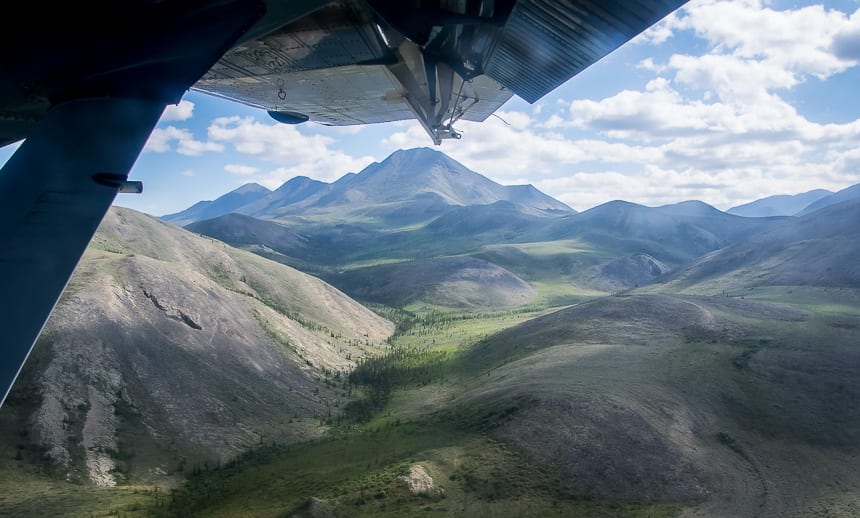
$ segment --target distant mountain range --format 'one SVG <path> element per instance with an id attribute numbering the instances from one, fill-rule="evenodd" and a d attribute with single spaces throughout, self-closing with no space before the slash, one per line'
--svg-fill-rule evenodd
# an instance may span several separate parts
<path id="1" fill-rule="evenodd" d="M 754 201 L 750 203 L 731 208 L 727 212 L 731 214 L 748 217 L 793 216 L 805 216 L 818 210 L 841 202 L 860 198 L 860 183 L 841 190 L 835 193 L 822 189 L 815 190 L 795 195 L 782 195 L 772 196 Z"/>
<path id="2" fill-rule="evenodd" d="M 575 237 L 589 242 L 627 251 L 647 253 L 665 262 L 676 265 L 736 241 L 772 225 L 775 221 L 739 217 L 728 214 L 699 201 L 691 201 L 657 207 L 649 207 L 622 201 L 612 201 L 575 215 L 560 219 L 547 226 L 543 238 L 555 240 Z"/>
<path id="3" fill-rule="evenodd" d="M 796 214 L 798 216 L 805 216 L 823 208 L 843 202 L 853 200 L 860 199 L 860 184 L 858 184 L 841 190 L 812 203 L 808 206 Z"/>
<path id="4" fill-rule="evenodd" d="M 577 289 L 611 291 L 645 285 L 700 257 L 775 229 L 791 226 L 784 213 L 801 211 L 858 195 L 850 188 L 835 194 L 821 190 L 794 196 L 768 198 L 733 209 L 735 214 L 723 212 L 698 200 L 650 208 L 625 201 L 612 201 L 579 213 L 530 186 L 501 186 L 435 150 L 420 148 L 395 152 L 385 160 L 329 184 L 304 177 L 293 178 L 273 192 L 249 185 L 203 206 L 199 204 L 163 220 L 183 222 L 230 209 L 229 213 L 187 224 L 189 229 L 320 276 L 361 300 L 397 305 L 410 301 L 484 307 L 520 304 L 537 294 L 505 278 L 528 282 L 565 282 Z M 463 282 L 451 283 L 452 275 L 466 279 L 475 274 L 485 283 L 483 296 Z M 445 259 L 466 256 L 482 262 L 479 269 L 472 263 Z M 506 297 L 492 294 L 505 286 L 519 294 Z M 251 200 L 237 208 L 237 200 Z M 546 247 L 547 251 L 536 254 L 537 247 Z M 526 247 L 521 243 L 546 243 Z M 497 267 L 497 276 L 486 274 Z"/>
<path id="5" fill-rule="evenodd" d="M 738 242 L 705 255 L 670 276 L 665 282 L 667 288 L 684 292 L 716 294 L 726 291 L 762 286 L 798 286 L 803 285 L 836 288 L 860 288 L 860 224 L 860 198 L 846 201 L 827 206 L 802 217 L 782 221 L 765 232 L 758 233 Z"/>
<path id="6" fill-rule="evenodd" d="M 213 218 L 236 211 L 262 197 L 273 192 L 257 183 L 250 183 L 242 186 L 212 201 L 201 201 L 178 213 L 165 216 L 161 218 L 178 226 L 184 226 L 193 222 Z"/>
<path id="7" fill-rule="evenodd" d="M 520 213 L 536 215 L 575 213 L 569 206 L 541 192 L 531 185 L 502 186 L 471 170 L 441 152 L 426 147 L 397 151 L 381 162 L 371 164 L 359 173 L 348 173 L 332 184 L 301 176 L 293 177 L 274 191 L 254 183 L 244 185 L 212 201 L 201 201 L 182 211 L 160 217 L 165 221 L 182 226 L 232 213 L 236 213 L 264 219 L 275 219 L 322 214 L 348 219 L 373 220 L 405 224 L 428 221 L 446 212 L 449 208 L 491 204 L 502 201 L 511 203 Z M 818 189 L 794 195 L 774 195 L 731 208 L 724 212 L 732 215 L 757 218 L 785 216 L 802 216 L 832 204 L 860 197 L 860 184 L 835 192 Z"/>
<path id="8" fill-rule="evenodd" d="M 739 216 L 750 217 L 794 216 L 812 204 L 833 194 L 833 192 L 822 189 L 815 190 L 795 195 L 777 195 L 764 198 L 742 205 L 730 208 L 726 212 Z"/>
<path id="9" fill-rule="evenodd" d="M 264 219 L 276 219 L 294 215 L 331 215 L 397 224 L 411 224 L 417 221 L 425 221 L 441 214 L 451 207 L 493 204 L 500 201 L 509 202 L 523 212 L 540 215 L 553 212 L 574 213 L 572 208 L 529 185 L 503 186 L 469 169 L 441 152 L 426 148 L 396 151 L 383 161 L 369 165 L 359 173 L 346 175 L 330 184 L 303 177 L 293 178 L 272 193 L 255 184 L 246 185 L 211 202 L 201 202 L 183 211 L 161 217 L 166 221 L 180 226 L 234 212 Z"/>

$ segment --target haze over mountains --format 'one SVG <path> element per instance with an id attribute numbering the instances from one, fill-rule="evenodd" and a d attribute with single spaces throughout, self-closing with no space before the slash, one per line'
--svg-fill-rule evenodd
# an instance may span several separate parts
<path id="1" fill-rule="evenodd" d="M 440 516 L 494 515 L 853 516 L 860 505 L 860 415 L 855 404 L 860 395 L 860 193 L 856 188 L 763 200 L 743 210 L 806 213 L 752 218 L 723 212 L 697 200 L 652 208 L 618 200 L 578 213 L 529 186 L 502 187 L 431 149 L 406 150 L 330 184 L 299 176 L 273 192 L 253 184 L 166 218 L 186 228 L 126 209 L 114 208 L 100 228 L 0 415 L 1 489 L 65 478 L 78 484 L 184 486 L 169 498 L 143 500 L 154 515 L 400 516 L 421 513 Z M 18 515 L 39 515 L 43 510 L 25 490 L 6 490 L 4 503 Z M 418 466 L 436 489 L 415 495 L 403 481 Z"/>

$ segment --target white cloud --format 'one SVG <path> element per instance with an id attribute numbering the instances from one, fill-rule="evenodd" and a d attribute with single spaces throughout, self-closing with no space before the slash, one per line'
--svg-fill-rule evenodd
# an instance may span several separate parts
<path id="1" fill-rule="evenodd" d="M 564 182 L 544 184 L 554 189 L 569 189 L 562 192 L 549 192 L 575 207 L 587 203 L 619 198 L 651 205 L 692 198 L 699 198 L 723 208 L 756 198 L 774 194 L 802 192 L 814 188 L 842 188 L 853 181 L 845 172 L 858 163 L 852 159 L 854 145 L 860 137 L 860 120 L 842 124 L 817 124 L 806 119 L 781 98 L 763 89 L 755 95 L 736 97 L 733 102 L 709 102 L 686 98 L 665 79 L 655 79 L 642 91 L 627 90 L 598 101 L 576 101 L 571 104 L 571 123 L 588 132 L 596 132 L 610 139 L 622 139 L 633 153 L 616 152 L 616 156 L 629 157 L 633 175 L 608 171 L 599 176 L 576 174 Z M 587 187 L 602 185 L 602 191 L 613 192 L 614 196 L 600 196 L 571 188 L 574 183 Z M 730 65 L 723 73 L 717 67 L 713 73 L 732 74 Z M 598 143 L 588 143 L 589 149 L 602 149 Z M 617 158 L 601 160 L 607 167 Z"/>
<path id="2" fill-rule="evenodd" d="M 189 170 L 184 170 L 180 172 L 181 175 L 187 177 L 191 177 L 195 176 L 193 170 L 187 169 Z"/>
<path id="3" fill-rule="evenodd" d="M 223 151 L 224 146 L 215 142 L 209 142 L 199 141 L 192 139 L 180 139 L 176 150 L 180 154 L 190 156 L 198 156 L 206 152 L 218 152 Z"/>
<path id="4" fill-rule="evenodd" d="M 505 112 L 506 119 L 516 120 L 517 125 L 507 125 L 494 117 L 481 123 L 463 121 L 456 127 L 463 132 L 462 140 L 450 142 L 444 141 L 440 150 L 472 169 L 485 175 L 502 184 L 520 182 L 522 178 L 539 179 L 556 174 L 560 169 L 596 161 L 622 163 L 650 161 L 656 159 L 659 153 L 644 147 L 592 139 L 570 139 L 561 134 L 545 130 L 546 126 L 530 120 L 531 125 L 523 125 L 527 119 L 516 112 Z M 384 143 L 396 149 L 426 146 L 427 136 L 416 123 L 405 131 L 396 133 L 385 139 Z"/>
<path id="5" fill-rule="evenodd" d="M 233 116 L 216 118 L 208 128 L 208 138 L 213 141 L 227 143 L 240 153 L 271 161 L 305 161 L 328 151 L 327 146 L 333 143 L 333 139 L 325 136 L 305 136 L 298 131 L 295 126 L 280 124 L 265 124 L 248 117 Z"/>
<path id="6" fill-rule="evenodd" d="M 840 58 L 832 49 L 835 36 L 855 24 L 846 14 L 836 10 L 826 10 L 821 4 L 780 11 L 773 10 L 758 0 L 694 0 L 684 6 L 682 13 L 672 25 L 673 30 L 690 29 L 709 42 L 717 52 L 759 61 L 767 61 L 772 65 L 800 75 L 813 75 L 823 79 L 852 66 L 852 61 Z"/>
<path id="7" fill-rule="evenodd" d="M 860 182 L 860 148 L 855 148 L 833 155 L 834 161 L 833 170 L 838 174 L 840 178 L 847 178 L 851 180 L 851 183 Z"/>
<path id="8" fill-rule="evenodd" d="M 648 83 L 645 91 L 626 90 L 600 101 L 580 100 L 572 102 L 569 108 L 571 118 L 570 122 L 576 127 L 604 133 L 611 138 L 633 138 L 644 141 L 648 141 L 725 130 L 731 113 L 731 109 L 719 103 L 708 104 L 700 101 L 686 101 L 665 79 L 659 78 Z"/>
<path id="9" fill-rule="evenodd" d="M 258 168 L 250 166 L 237 164 L 228 164 L 224 166 L 224 170 L 231 174 L 242 176 L 249 176 L 255 174 L 260 170 Z"/>
<path id="10" fill-rule="evenodd" d="M 527 128 L 531 123 L 531 118 L 528 114 L 521 112 L 507 111 L 499 110 L 493 115 L 507 125 L 511 126 L 512 128 L 521 130 Z"/>
<path id="11" fill-rule="evenodd" d="M 296 127 L 282 124 L 265 124 L 248 117 L 240 117 L 234 116 L 215 119 L 207 130 L 210 141 L 222 143 L 231 147 L 240 154 L 274 163 L 280 166 L 266 173 L 255 172 L 251 174 L 254 180 L 270 188 L 276 188 L 289 178 L 301 175 L 324 181 L 333 181 L 349 171 L 359 171 L 375 159 L 370 156 L 353 157 L 333 148 L 336 141 L 329 136 L 317 135 L 303 135 Z"/>
<path id="12" fill-rule="evenodd" d="M 169 126 L 166 128 L 156 128 L 151 134 L 143 150 L 160 153 L 171 151 L 171 141 L 181 138 L 185 136 L 191 139 L 191 133 L 187 130 L 181 130 L 173 126 Z"/>
<path id="13" fill-rule="evenodd" d="M 703 56 L 675 55 L 670 58 L 667 68 L 675 71 L 675 83 L 701 91 L 713 91 L 724 103 L 748 105 L 766 101 L 773 89 L 789 89 L 798 83 L 798 77 L 790 71 L 771 62 L 751 60 L 730 55 L 708 54 Z"/>
<path id="14" fill-rule="evenodd" d="M 223 150 L 223 145 L 217 142 L 205 141 L 198 141 L 193 138 L 193 134 L 188 130 L 175 127 L 171 125 L 164 128 L 157 128 L 153 130 L 143 150 L 148 151 L 162 153 L 169 152 L 174 150 L 182 155 L 193 156 L 198 156 L 205 152 L 210 151 L 218 152 Z"/>
<path id="15" fill-rule="evenodd" d="M 663 65 L 658 65 L 654 63 L 653 58 L 649 57 L 641 61 L 637 64 L 637 68 L 647 70 L 659 74 L 663 72 L 667 68 Z"/>
<path id="16" fill-rule="evenodd" d="M 161 122 L 174 121 L 184 121 L 189 119 L 193 116 L 194 103 L 186 100 L 181 100 L 177 105 L 168 105 L 165 109 L 160 120 Z"/>
<path id="17" fill-rule="evenodd" d="M 658 22 L 635 37 L 631 41 L 632 44 L 645 44 L 660 45 L 664 43 L 673 36 L 675 29 L 678 24 L 678 11 L 671 13 Z"/>
<path id="18" fill-rule="evenodd" d="M 840 28 L 833 38 L 833 52 L 838 58 L 856 63 L 860 62 L 860 9 L 852 15 L 847 23 Z"/>

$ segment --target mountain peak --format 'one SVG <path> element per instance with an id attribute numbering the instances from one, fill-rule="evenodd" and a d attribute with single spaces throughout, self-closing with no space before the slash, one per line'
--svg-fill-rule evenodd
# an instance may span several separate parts
<path id="1" fill-rule="evenodd" d="M 672 204 L 664 205 L 657 208 L 660 209 L 670 211 L 679 215 L 692 216 L 705 216 L 720 213 L 721 211 L 706 203 L 699 200 L 690 200 Z"/>
<path id="2" fill-rule="evenodd" d="M 384 160 L 370 165 L 353 177 L 335 182 L 335 188 L 330 195 L 321 200 L 324 206 L 330 207 L 349 204 L 353 206 L 364 205 L 402 203 L 417 199 L 426 200 L 428 195 L 434 195 L 437 200 L 445 205 L 454 206 L 488 205 L 502 200 L 511 202 L 526 211 L 558 211 L 571 212 L 570 207 L 542 193 L 532 186 L 503 186 L 465 166 L 442 152 L 426 147 L 397 150 Z"/>
<path id="3" fill-rule="evenodd" d="M 271 190 L 257 183 L 247 183 L 232 191 L 231 192 L 235 194 L 248 194 L 261 193 L 265 194 L 271 192 Z"/>
<path id="4" fill-rule="evenodd" d="M 297 189 L 304 188 L 308 186 L 321 185 L 326 183 L 301 175 L 289 179 L 277 188 L 275 192 L 291 191 Z"/>
<path id="5" fill-rule="evenodd" d="M 245 205 L 253 202 L 268 195 L 272 192 L 267 188 L 256 183 L 248 183 L 212 201 L 202 201 L 185 210 L 177 213 L 165 215 L 161 219 L 182 227 L 189 223 L 219 216 L 236 210 Z"/>
<path id="6" fill-rule="evenodd" d="M 406 170 L 416 169 L 420 171 L 426 171 L 430 169 L 435 165 L 442 164 L 446 165 L 450 169 L 467 169 L 466 167 L 442 152 L 426 147 L 421 147 L 417 148 L 405 149 L 396 151 L 390 155 L 379 164 L 381 166 L 387 165 Z"/>
<path id="7" fill-rule="evenodd" d="M 470 169 L 440 151 L 426 147 L 397 150 L 380 162 L 374 162 L 358 173 L 348 173 L 335 182 L 330 184 L 302 176 L 293 177 L 273 192 L 254 183 L 242 187 L 243 191 L 255 195 L 242 203 L 235 203 L 237 191 L 218 200 L 163 218 L 181 226 L 196 221 L 209 219 L 231 212 L 237 212 L 257 217 L 276 218 L 303 213 L 320 212 L 333 212 L 352 213 L 370 210 L 376 219 L 381 214 L 392 211 L 396 213 L 411 212 L 424 219 L 450 206 L 488 205 L 500 201 L 510 201 L 522 211 L 536 215 L 576 212 L 567 205 L 543 193 L 532 185 L 504 186 Z"/>
<path id="8" fill-rule="evenodd" d="M 392 153 L 388 158 L 405 157 L 443 157 L 448 158 L 448 156 L 441 152 L 435 149 L 427 147 L 416 147 L 418 148 L 400 149 Z"/>

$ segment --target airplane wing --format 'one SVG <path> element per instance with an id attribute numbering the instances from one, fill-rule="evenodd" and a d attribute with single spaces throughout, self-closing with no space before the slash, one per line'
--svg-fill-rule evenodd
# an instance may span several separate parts
<path id="1" fill-rule="evenodd" d="M 683 4 L 681 0 L 653 0 L 555 1 L 543 0 L 471 1 L 424 1 L 413 7 L 403 7 L 407 2 L 355 1 L 335 2 L 259 38 L 233 47 L 191 88 L 264 109 L 283 122 L 298 123 L 310 120 L 329 125 L 348 125 L 417 119 L 437 146 L 445 138 L 460 138 L 453 126 L 458 120 L 483 121 L 515 94 L 529 102 L 534 102 Z"/>
<path id="2" fill-rule="evenodd" d="M 342 0 L 127 0 L 123 2 L 60 2 L 48 7 L 35 1 L 17 4 L 15 21 L 0 33 L 0 146 L 25 139 L 0 173 L 0 393 L 5 397 L 95 230 L 119 191 L 139 188 L 126 177 L 166 105 L 177 103 L 189 88 L 264 109 L 279 122 L 345 125 L 418 119 L 434 143 L 461 136 L 453 126 L 459 120 L 484 121 L 513 95 L 534 102 L 682 5 L 687 0 Z"/>

